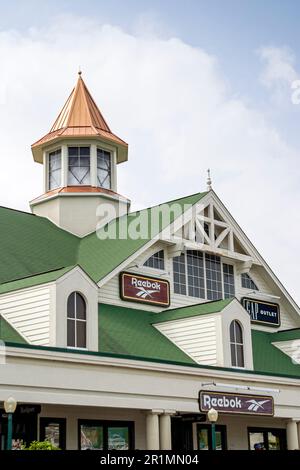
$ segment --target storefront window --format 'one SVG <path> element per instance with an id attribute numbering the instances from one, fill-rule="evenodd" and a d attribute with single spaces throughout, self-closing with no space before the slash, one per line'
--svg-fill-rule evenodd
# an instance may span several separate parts
<path id="1" fill-rule="evenodd" d="M 211 425 L 202 424 L 197 426 L 197 430 L 198 448 L 200 450 L 212 450 L 212 444 Z M 227 443 L 226 442 L 226 426 L 222 425 L 217 425 L 215 430 L 216 444 L 216 450 L 226 450 Z"/>
<path id="2" fill-rule="evenodd" d="M 79 446 L 80 450 L 128 450 L 133 449 L 134 445 L 133 441 L 134 423 L 130 422 L 110 421 L 101 421 L 79 420 Z"/>
<path id="3" fill-rule="evenodd" d="M 40 440 L 42 441 L 47 440 L 53 445 L 63 450 L 66 448 L 66 420 L 63 418 L 40 418 Z"/>
<path id="4" fill-rule="evenodd" d="M 81 424 L 80 429 L 80 450 L 103 450 L 103 426 L 97 426 Z"/>
<path id="5" fill-rule="evenodd" d="M 129 430 L 127 426 L 123 427 L 108 427 L 108 450 L 128 450 L 129 448 Z"/>
<path id="6" fill-rule="evenodd" d="M 249 450 L 286 450 L 286 431 L 283 429 L 254 428 L 253 428 L 248 428 L 249 446 Z"/>

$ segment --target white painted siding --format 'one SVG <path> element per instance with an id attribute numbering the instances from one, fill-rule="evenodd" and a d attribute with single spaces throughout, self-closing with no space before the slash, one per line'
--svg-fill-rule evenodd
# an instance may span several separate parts
<path id="1" fill-rule="evenodd" d="M 217 327 L 218 318 L 215 314 L 195 317 L 162 323 L 154 325 L 157 329 L 187 354 L 200 364 L 211 365 L 218 365 L 218 353 L 217 344 L 218 340 Z"/>
<path id="2" fill-rule="evenodd" d="M 6 294 L 0 295 L 0 313 L 6 321 L 22 335 L 29 343 L 37 345 L 48 345 L 50 332 L 50 283 L 45 285 L 24 289 Z"/>

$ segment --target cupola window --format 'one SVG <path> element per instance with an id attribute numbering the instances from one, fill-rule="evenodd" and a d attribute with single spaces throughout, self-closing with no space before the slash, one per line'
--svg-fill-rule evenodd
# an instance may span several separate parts
<path id="1" fill-rule="evenodd" d="M 52 190 L 57 188 L 61 186 L 61 149 L 58 149 L 48 154 L 48 190 Z"/>
<path id="2" fill-rule="evenodd" d="M 72 186 L 79 185 L 90 185 L 90 147 L 86 146 L 79 146 L 73 147 L 68 147 L 68 185 Z"/>
<path id="3" fill-rule="evenodd" d="M 230 338 L 231 360 L 231 365 L 234 367 L 239 367 L 244 368 L 244 352 L 243 335 L 242 328 L 240 324 L 237 320 L 233 320 L 230 325 Z"/>
<path id="4" fill-rule="evenodd" d="M 74 292 L 69 295 L 67 306 L 67 347 L 86 348 L 86 303 L 82 295 L 78 292 Z"/>
<path id="5" fill-rule="evenodd" d="M 111 156 L 110 152 L 104 150 L 99 148 L 97 148 L 97 186 L 107 189 L 111 189 Z"/>

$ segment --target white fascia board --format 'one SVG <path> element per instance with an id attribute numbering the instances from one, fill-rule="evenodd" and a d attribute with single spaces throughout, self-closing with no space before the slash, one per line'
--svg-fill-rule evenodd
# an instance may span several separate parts
<path id="1" fill-rule="evenodd" d="M 68 277 L 72 276 L 75 272 L 79 272 L 86 281 L 94 288 L 98 289 L 98 285 L 88 276 L 88 274 L 78 265 L 76 266 L 68 271 L 68 272 L 64 274 L 55 281 L 56 285 L 57 285 L 65 281 Z"/>
<path id="2" fill-rule="evenodd" d="M 233 372 L 229 370 L 221 370 L 213 367 L 201 367 L 201 364 L 196 367 L 191 367 L 187 365 L 182 365 L 159 363 L 134 359 L 126 359 L 92 355 L 85 355 L 75 354 L 58 351 L 30 349 L 28 348 L 16 348 L 10 346 L 6 348 L 6 355 L 13 358 L 26 359 L 30 361 L 48 361 L 52 363 L 56 361 L 68 364 L 89 364 L 99 366 L 133 369 L 138 370 L 168 373 L 176 375 L 181 374 L 184 376 L 199 376 L 215 380 L 219 378 L 223 380 L 232 380 L 234 384 L 243 382 L 248 386 L 250 381 L 257 383 L 264 383 L 280 385 L 293 385 L 300 389 L 300 378 L 293 378 L 276 376 L 272 376 L 261 374 L 255 374 L 255 372 L 246 373 L 241 370 L 237 372 Z"/>

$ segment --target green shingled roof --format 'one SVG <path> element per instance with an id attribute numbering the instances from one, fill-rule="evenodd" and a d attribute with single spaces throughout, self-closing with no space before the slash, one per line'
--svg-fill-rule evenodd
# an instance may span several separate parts
<path id="1" fill-rule="evenodd" d="M 36 275 L 5 283 L 0 284 L 0 294 L 9 292 L 25 288 L 43 284 L 54 281 L 58 279 L 66 273 L 75 267 L 73 266 L 68 267 Z"/>
<path id="2" fill-rule="evenodd" d="M 27 213 L 0 207 L 0 285 L 16 281 L 15 289 L 36 285 L 38 280 L 37 276 L 42 276 L 41 281 L 47 278 L 46 273 L 62 270 L 77 265 L 81 266 L 96 283 L 109 273 L 147 243 L 164 228 L 168 225 L 168 221 L 161 221 L 157 230 L 148 237 L 135 240 L 128 237 L 102 240 L 98 238 L 96 232 L 81 239 L 61 229 L 47 219 Z M 141 211 L 129 214 L 112 221 L 100 231 L 118 229 L 123 221 L 138 223 L 139 219 L 151 221 L 151 207 Z M 165 203 L 169 205 L 176 203 L 183 213 L 186 205 L 192 205 L 199 201 L 208 193 L 197 193 L 197 194 Z M 13 286 L 2 287 L 2 294 L 7 287 L 13 290 Z M 172 214 L 170 222 L 175 218 Z M 162 206 L 154 206 L 158 208 Z"/>
<path id="3" fill-rule="evenodd" d="M 276 375 L 276 374 L 300 377 L 300 365 L 293 363 L 291 358 L 271 344 L 276 341 L 278 341 L 277 336 L 278 335 L 288 334 L 290 332 L 269 333 L 252 329 L 252 342 L 253 354 L 254 370 Z"/>
<path id="4" fill-rule="evenodd" d="M 175 320 L 183 318 L 187 318 L 202 315 L 208 314 L 217 313 L 221 311 L 235 299 L 233 298 L 232 298 L 215 301 L 212 301 L 178 308 L 174 309 L 169 309 L 165 311 L 160 313 L 158 319 L 154 319 L 153 323 L 158 323 Z"/>
<path id="5" fill-rule="evenodd" d="M 99 351 L 105 353 L 112 353 L 143 357 L 147 358 L 182 362 L 187 364 L 195 364 L 193 360 L 178 348 L 155 328 L 151 324 L 153 320 L 153 313 L 141 310 L 110 305 L 104 304 L 99 304 Z"/>
<path id="6" fill-rule="evenodd" d="M 59 228 L 45 218 L 22 212 L 0 207 L 0 284 L 63 268 L 76 264 L 76 257 L 79 239 L 73 235 Z"/>

